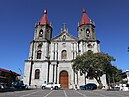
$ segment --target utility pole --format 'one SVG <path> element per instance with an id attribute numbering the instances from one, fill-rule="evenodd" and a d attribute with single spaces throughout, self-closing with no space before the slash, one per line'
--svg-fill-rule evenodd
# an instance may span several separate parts
<path id="1" fill-rule="evenodd" d="M 22 72 L 20 68 L 18 68 L 20 72 L 21 76 L 23 76 Z"/>

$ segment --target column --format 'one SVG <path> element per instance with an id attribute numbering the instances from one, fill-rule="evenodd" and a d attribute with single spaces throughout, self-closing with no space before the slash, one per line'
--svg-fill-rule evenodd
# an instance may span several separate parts
<path id="1" fill-rule="evenodd" d="M 34 41 L 32 41 L 32 47 L 31 54 L 32 52 L 31 57 L 30 67 L 30 71 L 29 82 L 29 87 L 31 84 L 32 74 L 33 62 L 33 58 L 34 46 Z"/>
<path id="2" fill-rule="evenodd" d="M 56 52 L 57 50 L 56 57 L 56 62 L 57 60 L 56 69 L 56 83 L 57 83 L 58 71 L 58 63 L 59 65 L 58 56 L 58 42 L 57 44 L 57 48 Z"/>
<path id="3" fill-rule="evenodd" d="M 54 80 L 55 72 L 55 64 L 53 64 L 53 82 L 54 84 Z"/>

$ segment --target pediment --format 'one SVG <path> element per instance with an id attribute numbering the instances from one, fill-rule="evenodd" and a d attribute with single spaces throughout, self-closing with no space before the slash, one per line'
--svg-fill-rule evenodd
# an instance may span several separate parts
<path id="1" fill-rule="evenodd" d="M 75 37 L 66 32 L 62 32 L 64 33 L 61 33 L 52 39 L 52 40 L 61 41 L 68 41 L 77 40 Z"/>

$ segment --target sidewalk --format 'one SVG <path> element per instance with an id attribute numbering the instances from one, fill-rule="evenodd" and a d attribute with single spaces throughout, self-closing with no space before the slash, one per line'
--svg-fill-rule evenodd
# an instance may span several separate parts
<path id="1" fill-rule="evenodd" d="M 6 88 L 4 89 L 0 89 L 0 93 L 3 92 L 9 92 L 20 91 L 29 90 L 33 90 L 31 88 L 27 89 L 15 88 Z"/>

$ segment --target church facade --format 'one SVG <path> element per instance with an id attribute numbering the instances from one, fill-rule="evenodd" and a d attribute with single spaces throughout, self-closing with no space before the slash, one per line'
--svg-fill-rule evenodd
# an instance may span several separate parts
<path id="1" fill-rule="evenodd" d="M 98 85 L 97 81 L 94 79 L 86 79 L 85 81 L 85 76 L 80 74 L 79 72 L 75 73 L 72 68 L 72 60 L 76 58 L 77 55 L 80 55 L 89 50 L 93 51 L 95 53 L 100 52 L 100 41 L 96 39 L 95 25 L 91 22 L 90 18 L 87 16 L 86 11 L 84 8 L 82 12 L 82 17 L 79 23 L 77 28 L 78 30 L 78 38 L 76 38 L 68 33 L 68 31 L 65 25 L 64 24 L 64 28 L 60 30 L 62 31 L 57 36 L 53 38 L 52 35 L 53 29 L 48 19 L 47 14 L 47 10 L 44 10 L 44 14 L 40 20 L 35 26 L 34 37 L 33 41 L 31 41 L 30 45 L 29 56 L 27 60 L 25 60 L 24 77 L 24 83 L 33 86 L 41 86 L 41 84 L 46 83 L 52 82 L 61 84 L 62 88 L 74 88 L 75 85 L 79 86 L 82 85 L 89 83 L 94 83 Z M 106 80 L 106 75 L 101 76 L 101 80 L 104 86 L 107 87 Z"/>

